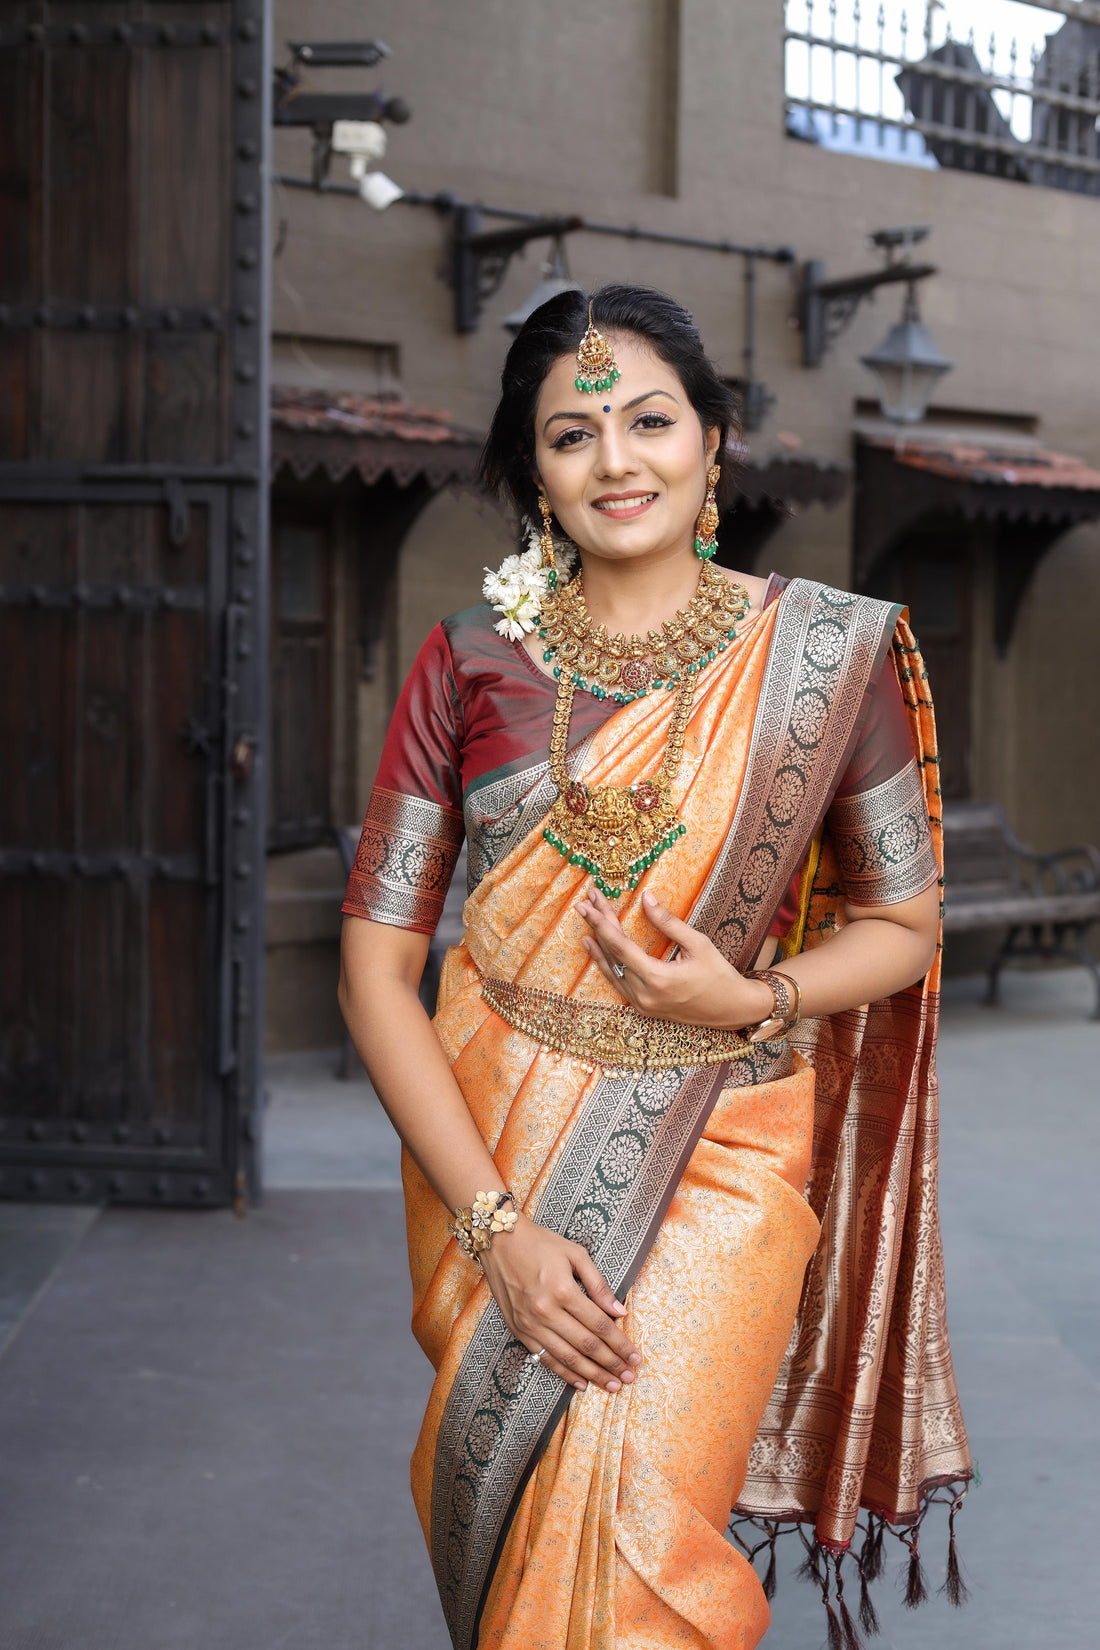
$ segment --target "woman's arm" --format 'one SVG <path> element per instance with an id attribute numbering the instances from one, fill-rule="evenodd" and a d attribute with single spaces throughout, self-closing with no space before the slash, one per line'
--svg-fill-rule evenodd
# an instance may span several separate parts
<path id="1" fill-rule="evenodd" d="M 650 956 L 624 934 L 610 901 L 591 888 L 577 907 L 591 929 L 582 941 L 609 983 L 643 1014 L 691 1023 L 736 1029 L 761 1023 L 772 1012 L 773 996 L 767 984 L 738 973 L 705 936 L 670 914 L 648 890 L 643 897 L 644 912 L 657 930 L 680 947 L 676 956 L 666 962 Z M 846 902 L 847 924 L 826 943 L 781 964 L 781 971 L 797 981 L 802 993 L 802 1017 L 826 1016 L 886 997 L 922 978 L 934 960 L 938 932 L 939 890 L 935 885 L 913 898 L 893 905 L 861 906 Z M 627 969 L 622 978 L 613 971 L 613 962 Z"/>
<path id="2" fill-rule="evenodd" d="M 477 1190 L 505 1190 L 503 1179 L 480 1135 L 417 993 L 429 943 L 422 934 L 360 918 L 348 918 L 343 924 L 339 1000 L 345 1022 L 380 1099 L 401 1138 L 438 1196 L 450 1210 L 470 1205 Z M 626 1313 L 584 1249 L 521 1216 L 512 1234 L 499 1234 L 480 1263 L 511 1331 L 533 1352 L 546 1348 L 545 1365 L 582 1391 L 590 1379 L 613 1391 L 631 1381 L 641 1354 L 616 1323 Z"/>

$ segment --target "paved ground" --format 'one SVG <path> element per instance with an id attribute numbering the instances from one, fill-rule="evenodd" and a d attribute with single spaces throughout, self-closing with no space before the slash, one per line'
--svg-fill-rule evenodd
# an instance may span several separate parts
<path id="1" fill-rule="evenodd" d="M 284 1057 L 270 1067 L 265 1206 L 247 1215 L 0 1208 L 0 1650 L 446 1650 L 446 1637 L 407 1487 L 407 1461 L 427 1392 L 426 1364 L 409 1335 L 395 1139 L 368 1086 L 335 1081 L 335 1056 Z M 1086 981 L 1069 973 L 1009 979 L 1002 1012 L 976 1007 L 977 982 L 952 984 L 941 1045 L 943 1112 L 942 1202 L 953 1333 L 960 1382 L 983 1484 L 972 1492 L 961 1525 L 972 1603 L 960 1614 L 938 1599 L 915 1614 L 887 1604 L 880 1650 L 1092 1650 L 1100 1606 L 1092 1533 L 1100 1460 L 1100 1241 L 1094 1197 L 1100 1141 L 1099 1026 L 1086 1021 Z M 767 1650 L 814 1650 L 825 1638 L 813 1591 L 783 1574 Z"/>

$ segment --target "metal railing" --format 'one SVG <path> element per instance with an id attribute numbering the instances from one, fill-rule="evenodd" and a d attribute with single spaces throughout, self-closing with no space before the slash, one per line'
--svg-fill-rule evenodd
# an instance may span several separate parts
<path id="1" fill-rule="evenodd" d="M 786 127 L 790 136 L 833 149 L 915 164 L 979 171 L 1037 185 L 1100 195 L 1100 0 L 1029 0 L 1030 4 L 1064 17 L 1042 43 L 1021 49 L 1016 38 L 991 37 L 981 58 L 972 29 L 964 40 L 953 34 L 948 10 L 936 0 L 911 5 L 861 4 L 861 0 L 786 0 Z"/>

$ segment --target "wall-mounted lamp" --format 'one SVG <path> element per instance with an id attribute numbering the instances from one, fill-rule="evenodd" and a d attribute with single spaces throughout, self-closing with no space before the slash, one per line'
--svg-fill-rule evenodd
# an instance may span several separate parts
<path id="1" fill-rule="evenodd" d="M 452 262 L 456 329 L 461 332 L 477 331 L 482 303 L 499 289 L 512 257 L 532 240 L 548 237 L 559 243 L 564 235 L 583 227 L 585 221 L 581 217 L 533 218 L 506 228 L 484 231 L 480 228 L 481 214 L 475 205 L 457 204 L 453 213 L 452 240 Z"/>
<path id="2" fill-rule="evenodd" d="M 873 351 L 861 357 L 862 364 L 867 367 L 879 384 L 880 404 L 884 417 L 894 422 L 906 424 L 917 423 L 923 418 L 935 386 L 955 364 L 943 356 L 920 320 L 915 283 L 908 286 L 902 320 L 892 327 L 883 342 Z"/>
<path id="3" fill-rule="evenodd" d="M 503 319 L 502 326 L 516 336 L 533 312 L 561 292 L 582 290 L 579 283 L 571 277 L 563 239 L 557 236 L 552 244 L 550 257 L 543 266 L 542 276 L 526 299 L 510 314 Z"/>
<path id="4" fill-rule="evenodd" d="M 803 365 L 819 366 L 831 342 L 849 326 L 860 304 L 883 285 L 905 282 L 907 293 L 901 322 L 892 328 L 880 347 L 861 359 L 879 381 L 882 415 L 896 422 L 913 423 L 922 419 L 936 382 L 954 365 L 940 353 L 919 317 L 916 294 L 917 283 L 937 273 L 937 266 L 908 262 L 909 249 L 930 234 L 930 226 L 904 226 L 876 231 L 869 239 L 887 257 L 884 269 L 846 278 L 826 280 L 824 263 L 814 260 L 803 265 L 799 315 L 803 336 Z"/>

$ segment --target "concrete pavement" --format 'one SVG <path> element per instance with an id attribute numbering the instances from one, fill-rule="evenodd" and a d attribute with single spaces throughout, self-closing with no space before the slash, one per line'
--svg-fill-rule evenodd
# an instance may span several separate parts
<path id="1" fill-rule="evenodd" d="M 446 1650 L 446 1635 L 408 1489 L 407 1463 L 428 1389 L 428 1368 L 409 1332 L 395 1136 L 366 1084 L 337 1082 L 334 1055 L 284 1056 L 270 1064 L 265 1150 L 267 1200 L 240 1222 L 227 1213 L 0 1209 L 0 1650 Z M 939 1598 L 912 1614 L 884 1587 L 882 1650 L 1089 1650 L 1100 1610 L 1091 1528 L 1100 1466 L 1100 1238 L 1094 1191 L 1100 1143 L 1100 1027 L 1085 1020 L 1090 997 L 1084 976 L 1069 972 L 1009 976 L 1002 1011 L 978 1007 L 979 981 L 949 982 L 940 1059 L 943 1106 L 942 1203 L 953 1341 L 964 1404 L 983 1483 L 970 1495 L 959 1528 L 972 1603 L 960 1613 Z M 767 1650 L 812 1650 L 825 1639 L 820 1601 L 791 1574 L 793 1559 L 782 1568 Z M 924 1543 L 934 1578 L 944 1547 L 935 1524 Z"/>

